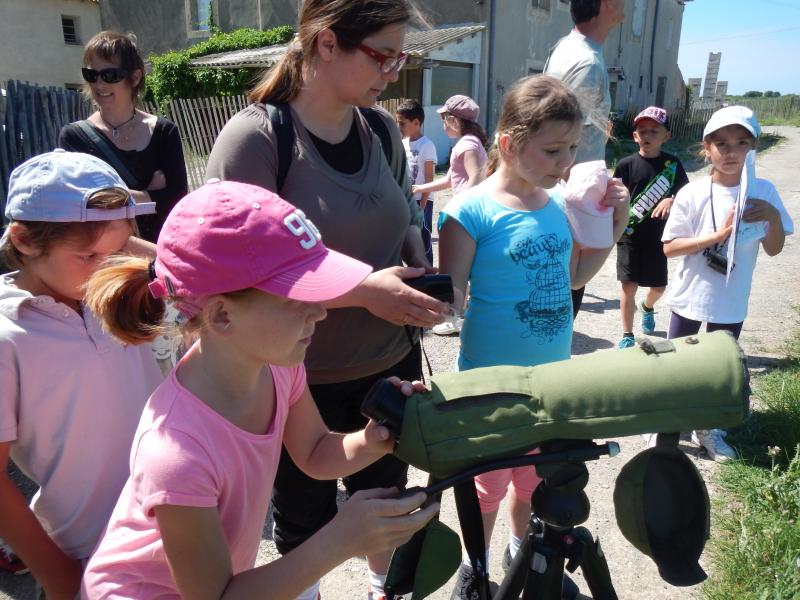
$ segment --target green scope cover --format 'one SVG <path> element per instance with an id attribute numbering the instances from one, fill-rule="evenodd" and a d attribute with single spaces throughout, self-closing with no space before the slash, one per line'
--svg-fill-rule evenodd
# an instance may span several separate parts
<path id="1" fill-rule="evenodd" d="M 402 460 L 437 477 L 446 477 L 484 461 L 521 455 L 545 441 L 557 439 L 593 439 L 649 433 L 663 433 L 734 426 L 743 420 L 748 410 L 749 386 L 743 353 L 729 332 L 720 331 L 672 340 L 657 340 L 624 350 L 606 351 L 533 367 L 499 366 L 433 376 L 430 392 L 416 393 L 407 398 L 395 454 Z"/>

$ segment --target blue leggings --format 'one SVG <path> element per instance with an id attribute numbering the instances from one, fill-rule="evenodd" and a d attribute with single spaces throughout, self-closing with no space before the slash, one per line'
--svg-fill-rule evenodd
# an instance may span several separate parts
<path id="1" fill-rule="evenodd" d="M 671 311 L 671 315 L 668 332 L 668 339 L 693 335 L 699 332 L 702 322 L 686 318 Z M 744 322 L 719 324 L 708 322 L 706 325 L 706 331 L 710 332 L 718 330 L 725 330 L 730 331 L 737 340 L 738 340 Z"/>

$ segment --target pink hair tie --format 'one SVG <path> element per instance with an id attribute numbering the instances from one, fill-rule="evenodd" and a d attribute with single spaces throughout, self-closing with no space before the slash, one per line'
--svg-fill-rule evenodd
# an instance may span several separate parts
<path id="1" fill-rule="evenodd" d="M 167 290 L 163 283 L 159 279 L 155 279 L 148 284 L 148 288 L 153 298 L 158 299 L 163 297 L 167 294 Z"/>

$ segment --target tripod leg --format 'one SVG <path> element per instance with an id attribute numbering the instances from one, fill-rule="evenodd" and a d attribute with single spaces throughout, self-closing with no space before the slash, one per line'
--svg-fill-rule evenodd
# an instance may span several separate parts
<path id="1" fill-rule="evenodd" d="M 579 562 L 584 577 L 594 600 L 619 600 L 613 586 L 607 562 L 600 546 L 599 540 L 594 540 L 589 530 L 583 527 L 573 529 L 573 536 L 582 542 L 583 549 Z"/>
<path id="2" fill-rule="evenodd" d="M 542 526 L 543 533 L 538 535 L 534 533 L 528 535 L 531 545 L 527 576 L 522 596 L 523 600 L 560 600 L 564 575 L 564 569 L 565 557 L 561 550 L 560 534 Z"/>

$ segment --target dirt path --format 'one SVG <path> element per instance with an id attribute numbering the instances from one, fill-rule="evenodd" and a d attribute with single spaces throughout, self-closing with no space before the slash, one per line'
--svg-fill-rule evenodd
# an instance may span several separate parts
<path id="1" fill-rule="evenodd" d="M 590 464 L 590 481 L 587 489 L 592 505 L 590 518 L 586 525 L 602 541 L 618 596 L 622 600 L 647 598 L 676 600 L 699 597 L 699 588 L 673 588 L 661 580 L 653 563 L 637 551 L 622 537 L 616 526 L 612 498 L 615 478 L 623 465 L 644 447 L 640 437 L 618 438 L 623 452 L 617 457 Z M 762 252 L 756 271 L 748 316 L 740 339 L 752 370 L 764 370 L 781 358 L 781 343 L 798 324 L 797 314 L 792 307 L 800 305 L 800 285 L 797 278 L 800 250 L 796 235 L 788 238 L 783 253 L 771 259 Z M 612 255 L 603 269 L 588 286 L 582 310 L 575 323 L 573 354 L 580 354 L 614 348 L 620 335 L 619 314 L 619 292 Z M 800 156 L 800 128 L 766 128 L 787 137 L 786 142 L 770 150 L 758 159 L 758 174 L 774 183 L 796 224 L 800 224 L 800 179 L 797 175 L 797 163 Z M 362 599 L 366 597 L 366 569 L 364 560 L 352 558 L 323 579 L 322 595 L 325 600 Z M 458 338 L 443 338 L 430 335 L 425 337 L 425 345 L 434 373 L 449 371 L 457 353 Z M 28 600 L 33 598 L 33 586 L 30 576 L 16 577 L 0 573 L 0 600 L 10 599 Z M 500 560 L 508 535 L 505 507 L 501 509 L 491 547 L 490 570 L 495 577 L 501 577 Z M 718 466 L 687 444 L 686 449 L 708 482 Z M 271 524 L 267 524 L 258 563 L 274 560 L 277 556 L 269 536 Z M 443 499 L 442 520 L 458 530 L 451 493 L 447 493 Z M 452 587 L 452 581 L 429 598 L 433 600 L 448 600 Z M 657 314 L 657 336 L 665 337 L 666 312 Z M 426 474 L 412 469 L 412 484 L 424 484 Z M 437 200 L 437 210 L 447 202 L 443 194 Z M 576 577 L 583 591 L 588 590 L 581 578 Z M 703 170 L 689 174 L 691 178 L 702 176 Z M 703 559 L 702 564 L 708 571 L 709 563 Z"/>

